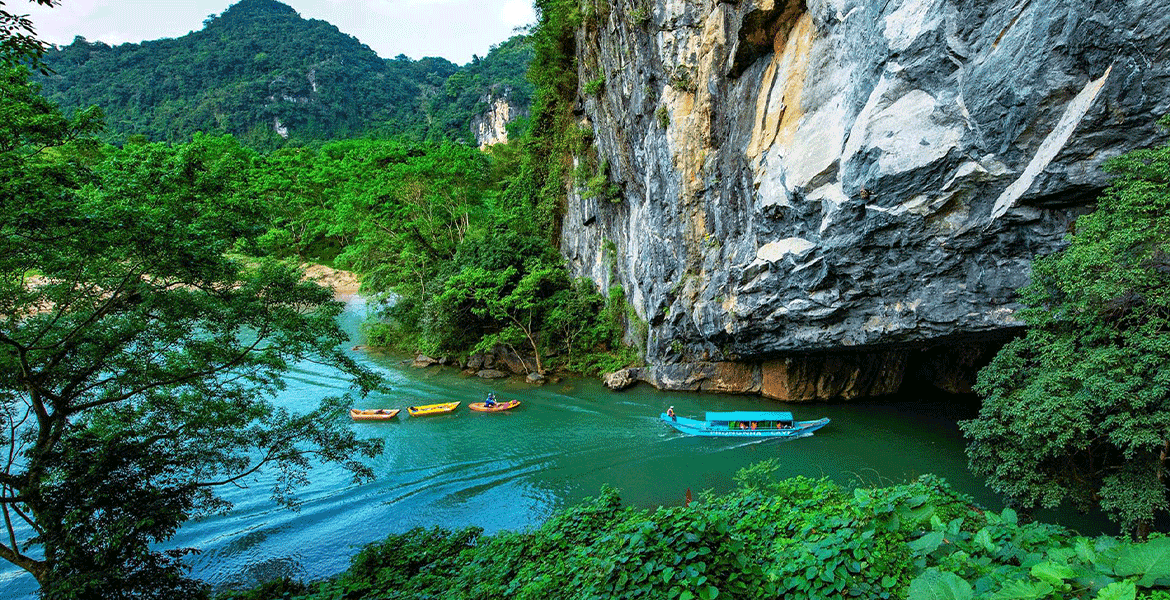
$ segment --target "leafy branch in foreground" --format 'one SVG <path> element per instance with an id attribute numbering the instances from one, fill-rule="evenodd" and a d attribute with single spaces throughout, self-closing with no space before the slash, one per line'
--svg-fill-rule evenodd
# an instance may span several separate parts
<path id="1" fill-rule="evenodd" d="M 46 68 L 42 61 L 44 54 L 48 47 L 46 43 L 37 38 L 33 24 L 27 15 L 23 15 L 0 9 L 0 65 L 15 65 L 25 63 L 44 71 Z M 44 6 L 54 6 L 58 4 L 58 0 L 29 0 L 29 2 Z M 0 7 L 4 6 L 5 2 L 0 2 Z"/>
<path id="2" fill-rule="evenodd" d="M 295 490 L 314 461 L 338 462 L 360 480 L 373 474 L 358 458 L 378 452 L 379 443 L 356 439 L 340 417 L 347 403 L 343 398 L 326 399 L 310 414 L 294 415 L 272 404 L 273 394 L 284 386 L 282 375 L 296 361 L 313 360 L 347 372 L 362 393 L 381 385 L 381 380 L 338 349 L 347 338 L 334 321 L 342 308 L 326 289 L 301 281 L 300 272 L 272 261 L 246 266 L 227 257 L 229 248 L 264 231 L 263 211 L 245 179 L 254 156 L 230 138 L 199 137 L 179 149 L 150 143 L 106 155 L 87 138 L 96 124 L 89 112 L 70 122 L 37 95 L 20 68 L 0 72 L 0 108 L 11 117 L 0 123 L 0 443 L 4 444 L 0 473 L 1 557 L 35 575 L 44 597 L 160 598 L 189 597 L 202 587 L 186 577 L 179 552 L 156 552 L 150 545 L 168 539 L 187 518 L 228 506 L 215 492 L 222 484 L 249 485 L 262 470 L 275 474 L 270 483 L 277 501 L 295 505 Z"/>

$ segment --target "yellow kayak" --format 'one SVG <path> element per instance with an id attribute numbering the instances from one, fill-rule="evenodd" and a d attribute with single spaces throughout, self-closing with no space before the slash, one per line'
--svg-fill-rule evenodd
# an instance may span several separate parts
<path id="1" fill-rule="evenodd" d="M 445 403 L 416 406 L 409 406 L 407 410 L 411 416 L 420 416 L 445 413 L 452 412 L 461 402 L 451 402 Z"/>
<path id="2" fill-rule="evenodd" d="M 399 409 L 355 409 L 351 408 L 349 412 L 352 419 L 356 421 L 373 421 L 388 420 L 392 419 L 400 412 Z"/>
<path id="3" fill-rule="evenodd" d="M 485 412 L 496 412 L 505 411 L 516 407 L 520 405 L 520 401 L 516 400 L 512 400 L 504 402 L 497 402 L 493 407 L 487 407 L 485 403 L 475 403 L 469 404 L 469 408 L 474 411 Z"/>

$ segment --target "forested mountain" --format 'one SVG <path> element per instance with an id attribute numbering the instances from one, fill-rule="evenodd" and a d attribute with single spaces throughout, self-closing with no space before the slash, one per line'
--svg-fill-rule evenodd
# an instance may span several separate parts
<path id="1" fill-rule="evenodd" d="M 96 104 L 106 112 L 107 140 L 117 143 L 136 133 L 156 141 L 186 141 L 193 132 L 231 133 L 250 146 L 272 148 L 292 142 L 307 142 L 368 135 L 472 141 L 468 124 L 475 109 L 483 109 L 482 99 L 493 90 L 527 101 L 532 89 L 523 76 L 531 53 L 525 36 L 518 36 L 462 68 L 443 58 L 380 58 L 373 50 L 325 21 L 302 18 L 294 9 L 275 0 L 242 0 L 219 15 L 207 18 L 203 29 L 179 38 L 113 46 L 78 38 L 70 45 L 48 51 L 44 62 L 53 73 L 39 78 L 45 96 L 68 112 Z"/>

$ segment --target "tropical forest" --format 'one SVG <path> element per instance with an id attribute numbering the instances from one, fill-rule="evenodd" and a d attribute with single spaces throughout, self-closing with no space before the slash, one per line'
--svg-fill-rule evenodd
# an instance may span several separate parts
<path id="1" fill-rule="evenodd" d="M 51 43 L 42 24 L 83 0 L 2 0 L 0 12 L 0 600 L 720 599 L 1170 600 L 1170 13 L 1156 0 L 1113 3 L 928 0 L 560 0 L 404 3 L 443 22 L 457 11 L 522 7 L 532 19 L 469 60 L 384 54 L 312 13 L 312 1 L 226 0 L 185 35 L 112 44 L 77 33 L 70 43 Z M 386 7 L 332 2 L 367 19 Z"/>

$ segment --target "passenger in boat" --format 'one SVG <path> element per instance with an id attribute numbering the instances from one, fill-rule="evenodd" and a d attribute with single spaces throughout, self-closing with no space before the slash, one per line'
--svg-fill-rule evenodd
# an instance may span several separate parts
<path id="1" fill-rule="evenodd" d="M 677 422 L 677 418 L 674 411 L 673 406 L 669 406 L 666 412 L 667 416 L 671 418 Z"/>
<path id="2" fill-rule="evenodd" d="M 742 422 L 739 422 L 739 429 L 744 430 L 748 429 L 746 423 Z"/>
<path id="3" fill-rule="evenodd" d="M 484 404 L 488 408 L 494 407 L 497 403 L 494 393 L 489 392 L 486 400 Z"/>
<path id="4" fill-rule="evenodd" d="M 750 425 L 750 429 L 753 431 L 757 429 L 757 422 L 751 422 Z"/>

